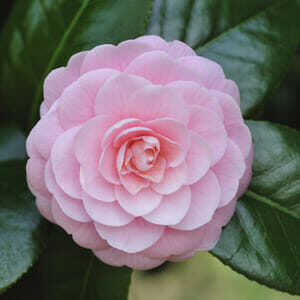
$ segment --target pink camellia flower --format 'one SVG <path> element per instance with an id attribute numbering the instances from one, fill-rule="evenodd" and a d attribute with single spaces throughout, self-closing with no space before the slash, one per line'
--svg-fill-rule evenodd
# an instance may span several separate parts
<path id="1" fill-rule="evenodd" d="M 71 57 L 66 67 L 58 68 L 50 73 L 44 82 L 44 100 L 41 106 L 41 119 L 32 130 L 27 140 L 27 151 L 30 158 L 27 164 L 27 180 L 40 211 L 48 220 L 59 225 L 69 233 L 77 244 L 92 250 L 97 257 L 106 263 L 117 266 L 125 265 L 137 269 L 146 269 L 155 267 L 166 261 L 179 261 L 193 256 L 195 252 L 214 248 L 220 236 L 222 227 L 228 223 L 234 211 L 237 198 L 245 191 L 250 180 L 253 151 L 250 132 L 244 123 L 239 106 L 239 90 L 234 82 L 225 78 L 222 68 L 216 63 L 206 58 L 197 56 L 190 47 L 179 41 L 167 42 L 156 36 L 145 36 L 132 40 L 124 41 L 117 46 L 101 45 L 89 51 L 79 53 Z"/>

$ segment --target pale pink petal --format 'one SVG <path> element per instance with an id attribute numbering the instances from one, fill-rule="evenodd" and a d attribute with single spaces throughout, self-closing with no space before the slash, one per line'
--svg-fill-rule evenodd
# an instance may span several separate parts
<path id="1" fill-rule="evenodd" d="M 187 174 L 187 184 L 193 184 L 198 181 L 201 177 L 205 175 L 209 168 L 211 164 L 212 158 L 212 154 L 211 150 L 209 146 L 202 137 L 192 131 L 191 136 L 191 145 L 186 155 L 186 162 L 188 171 Z"/>
<path id="2" fill-rule="evenodd" d="M 127 141 L 131 140 L 131 139 L 145 135 L 152 135 L 153 131 L 150 129 L 146 127 L 134 127 L 126 129 L 125 129 L 118 134 L 115 138 L 113 146 L 117 148 Z"/>
<path id="3" fill-rule="evenodd" d="M 101 238 L 97 232 L 95 228 L 95 226 L 93 222 L 88 222 L 90 223 L 81 223 L 79 227 L 75 229 L 72 233 L 73 240 L 79 245 L 82 247 L 89 249 L 96 250 L 103 250 L 109 248 L 109 246 L 106 241 Z"/>
<path id="4" fill-rule="evenodd" d="M 187 127 L 182 123 L 172 119 L 166 118 L 162 118 L 164 119 L 159 119 L 146 122 L 144 126 L 145 126 L 151 129 L 155 132 L 165 137 L 178 144 L 185 150 L 187 150 L 190 146 L 190 133 Z"/>
<path id="5" fill-rule="evenodd" d="M 103 225 L 96 223 L 96 228 L 100 236 L 106 240 L 113 247 L 120 250 L 124 251 L 128 253 L 135 253 L 143 250 L 149 247 L 155 243 L 164 234 L 165 227 L 152 224 L 147 222 L 141 218 L 137 218 L 127 225 L 120 227 L 111 227 Z"/>
<path id="6" fill-rule="evenodd" d="M 246 169 L 241 179 L 240 178 L 240 183 L 237 195 L 238 199 L 241 195 L 243 195 L 247 188 L 250 183 L 252 175 L 252 165 L 254 157 L 254 149 L 252 144 L 248 155 L 245 160 L 246 165 Z"/>
<path id="7" fill-rule="evenodd" d="M 165 53 L 161 51 L 151 51 L 153 52 L 148 52 L 141 55 L 136 58 L 129 64 L 125 70 L 126 73 L 133 74 L 146 78 L 154 84 L 158 84 L 165 85 L 173 81 L 179 80 L 192 81 L 202 84 L 201 76 L 183 63 L 175 60 L 170 57 Z"/>
<path id="8" fill-rule="evenodd" d="M 221 105 L 224 117 L 224 121 L 223 122 L 226 128 L 231 126 L 231 125 L 239 123 L 243 123 L 243 119 L 241 111 L 239 106 L 236 102 L 233 97 L 229 95 L 219 91 L 211 90 L 210 93 L 217 99 L 220 104 Z"/>
<path id="9" fill-rule="evenodd" d="M 202 227 L 203 233 L 204 231 L 203 236 L 199 243 L 197 250 L 204 251 L 208 251 L 213 249 L 216 245 L 220 238 L 222 231 L 222 227 L 220 226 L 215 222 L 211 221 L 211 222 L 207 224 Z"/>
<path id="10" fill-rule="evenodd" d="M 102 150 L 101 142 L 107 130 L 114 124 L 114 120 L 108 116 L 97 116 L 86 123 L 80 128 L 74 139 L 74 152 L 76 157 L 78 161 L 81 165 L 89 165 L 93 164 L 98 166 L 99 161 Z"/>
<path id="11" fill-rule="evenodd" d="M 111 202 L 115 201 L 114 189 L 114 185 L 105 180 L 98 170 L 98 166 L 90 164 L 91 165 L 85 165 L 80 167 L 80 182 L 83 190 L 92 197 L 98 200 L 105 202 Z"/>
<path id="12" fill-rule="evenodd" d="M 162 200 L 159 206 L 149 213 L 143 216 L 144 219 L 152 223 L 160 225 L 174 225 L 180 222 L 183 218 L 187 212 L 190 206 L 191 200 L 191 192 L 189 186 L 184 186 L 177 191 L 169 195 L 165 195 Z"/>
<path id="13" fill-rule="evenodd" d="M 87 222 L 91 221 L 91 219 L 84 208 L 82 200 L 72 198 L 59 189 L 57 189 L 54 196 L 56 201 L 65 215 L 76 221 L 83 222 Z"/>
<path id="14" fill-rule="evenodd" d="M 137 41 L 142 42 L 151 46 L 152 48 L 152 50 L 161 50 L 167 52 L 169 47 L 169 45 L 165 40 L 160 37 L 156 35 L 145 35 L 134 39 Z"/>
<path id="15" fill-rule="evenodd" d="M 228 140 L 227 148 L 224 155 L 217 164 L 213 166 L 212 170 L 217 177 L 221 188 L 221 201 L 219 206 L 223 206 L 228 204 L 234 197 L 237 192 L 239 183 L 239 179 L 241 178 L 245 171 L 246 166 L 245 165 L 244 159 L 241 152 L 236 144 L 230 140 Z"/>
<path id="16" fill-rule="evenodd" d="M 149 85 L 142 88 L 135 93 L 131 96 L 126 104 L 126 117 L 140 119 L 144 121 L 148 121 L 161 118 L 171 118 L 184 123 L 188 123 L 188 116 L 189 116 L 187 107 L 181 95 L 177 93 L 172 89 L 162 86 Z"/>
<path id="17" fill-rule="evenodd" d="M 177 262 L 186 260 L 191 258 L 195 256 L 196 252 L 197 251 L 190 251 L 185 254 L 181 255 L 173 255 L 168 258 L 168 261 Z"/>
<path id="18" fill-rule="evenodd" d="M 218 100 L 211 91 L 195 82 L 189 81 L 174 81 L 166 86 L 170 87 L 174 89 L 182 95 L 186 103 L 190 105 L 199 105 L 203 107 L 207 108 L 215 112 L 220 118 L 223 122 L 223 112 Z"/>
<path id="19" fill-rule="evenodd" d="M 251 150 L 252 145 L 252 141 L 251 134 L 249 128 L 243 123 L 239 123 L 241 124 L 237 124 L 231 125 L 232 126 L 225 128 L 227 129 L 228 137 L 238 146 L 242 153 L 244 158 L 246 158 L 250 152 Z"/>
<path id="20" fill-rule="evenodd" d="M 164 233 L 160 239 L 152 246 L 140 253 L 144 255 L 155 258 L 167 257 L 173 255 L 183 255 L 187 253 L 196 249 L 203 235 L 203 231 L 201 227 L 195 230 L 190 231 L 186 231 L 178 230 L 167 227 Z"/>
<path id="21" fill-rule="evenodd" d="M 95 99 L 98 92 L 108 78 L 115 74 L 119 74 L 115 70 L 109 69 L 103 69 L 90 72 L 86 74 L 81 77 L 76 81 L 66 88 L 59 99 L 58 108 L 60 121 L 62 125 L 65 130 L 80 125 L 84 123 L 95 116 Z"/>
<path id="22" fill-rule="evenodd" d="M 180 165 L 176 167 L 173 168 L 171 167 L 166 170 L 165 173 L 164 177 L 162 181 L 158 183 L 152 183 L 151 185 L 152 189 L 159 193 L 164 195 L 173 193 L 180 189 L 186 182 L 187 178 L 187 167 L 185 162 Z"/>
<path id="23" fill-rule="evenodd" d="M 82 62 L 88 52 L 86 51 L 77 53 L 70 58 L 66 67 L 62 67 L 54 70 L 46 77 L 44 84 L 44 95 L 45 99 L 44 104 L 49 109 L 56 99 L 58 99 L 64 89 L 74 81 L 80 76 L 80 70 Z"/>
<path id="24" fill-rule="evenodd" d="M 142 121 L 137 119 L 131 118 L 127 118 L 129 119 L 124 119 L 114 124 L 108 129 L 103 137 L 102 142 L 102 148 L 104 148 L 109 144 L 113 143 L 113 142 L 118 134 L 124 130 L 127 129 L 134 127 L 140 127 L 140 126 L 142 123 Z"/>
<path id="25" fill-rule="evenodd" d="M 133 173 L 128 173 L 130 174 L 120 174 L 120 179 L 122 184 L 127 191 L 133 195 L 135 195 L 144 188 L 148 187 L 150 185 L 149 180 L 145 179 L 140 176 Z"/>
<path id="26" fill-rule="evenodd" d="M 143 78 L 137 76 L 121 73 L 120 75 L 112 76 L 103 86 L 99 92 L 96 97 L 95 104 L 95 111 L 96 115 L 110 115 L 117 121 L 122 120 L 120 119 L 128 118 L 125 114 L 125 106 L 131 96 L 138 90 L 150 84 L 150 82 Z"/>
<path id="27" fill-rule="evenodd" d="M 64 213 L 55 199 L 53 198 L 51 204 L 52 202 L 52 214 L 56 224 L 62 227 L 68 234 L 72 234 L 74 231 L 79 229 L 82 223 L 74 220 L 69 217 Z"/>
<path id="28" fill-rule="evenodd" d="M 225 93 L 233 97 L 238 105 L 240 106 L 240 93 L 237 85 L 234 81 L 226 79 L 220 79 L 213 82 L 212 83 L 210 87 L 211 88 Z"/>
<path id="29" fill-rule="evenodd" d="M 117 46 L 109 45 L 101 45 L 94 48 L 89 52 L 84 61 L 81 69 L 81 73 L 85 73 L 95 69 L 110 68 L 116 69 L 121 71 L 125 69 L 128 64 L 136 57 L 145 52 L 152 50 L 152 47 L 144 43 L 132 40 L 128 40 L 121 43 Z"/>
<path id="30" fill-rule="evenodd" d="M 174 40 L 174 41 L 168 43 L 168 50 L 167 52 L 171 57 L 176 58 L 187 56 L 196 56 L 196 54 L 193 49 L 186 44 L 178 40 Z"/>
<path id="31" fill-rule="evenodd" d="M 31 158 L 27 161 L 26 168 L 27 180 L 29 187 L 33 194 L 37 197 L 42 196 L 47 198 L 51 196 L 45 184 L 45 170 L 46 162 L 44 159 L 36 158 Z"/>
<path id="32" fill-rule="evenodd" d="M 45 105 L 44 101 L 43 101 L 40 106 L 40 116 L 41 118 L 45 115 L 47 114 L 48 110 L 47 106 Z"/>
<path id="33" fill-rule="evenodd" d="M 158 157 L 156 162 L 152 168 L 145 172 L 140 172 L 137 174 L 144 178 L 149 180 L 150 181 L 156 183 L 158 183 L 162 181 L 165 173 L 166 167 L 166 161 L 164 158 L 160 157 Z"/>
<path id="34" fill-rule="evenodd" d="M 209 171 L 208 170 L 207 174 L 196 183 L 191 186 L 192 197 L 191 204 L 189 210 L 186 215 L 181 222 L 172 228 L 183 230 L 192 230 L 200 227 L 209 222 L 213 216 L 218 206 L 220 201 L 221 193 L 220 186 L 216 177 L 213 172 Z"/>
<path id="35" fill-rule="evenodd" d="M 54 219 L 52 215 L 51 209 L 52 203 L 52 197 L 50 194 L 48 197 L 40 196 L 39 195 L 36 199 L 36 204 L 38 209 L 43 216 L 49 221 L 55 223 Z"/>
<path id="36" fill-rule="evenodd" d="M 76 199 L 71 197 L 62 190 L 57 183 L 54 175 L 53 168 L 50 160 L 46 163 L 45 176 L 45 182 L 48 189 L 53 195 L 53 198 L 58 204 L 62 210 L 66 215 L 74 220 L 81 222 L 87 222 L 91 220 L 86 211 L 84 207 L 81 199 Z"/>
<path id="37" fill-rule="evenodd" d="M 220 226 L 224 226 L 228 224 L 234 213 L 237 201 L 237 197 L 230 202 L 230 203 L 225 206 L 221 208 L 218 208 L 215 213 L 211 222 L 212 223 L 214 223 Z"/>
<path id="38" fill-rule="evenodd" d="M 104 225 L 111 226 L 123 226 L 131 222 L 135 218 L 130 215 L 120 207 L 119 203 L 116 201 L 110 203 L 106 203 L 95 199 L 91 197 L 85 193 L 83 193 L 83 203 L 86 210 L 90 217 L 95 221 Z"/>
<path id="39" fill-rule="evenodd" d="M 168 168 L 169 167 L 175 167 L 179 165 L 184 161 L 185 157 L 185 152 L 182 146 L 173 141 L 169 139 L 168 138 L 156 133 L 156 138 L 157 136 L 160 142 L 160 155 L 166 159 Z"/>
<path id="40" fill-rule="evenodd" d="M 227 134 L 224 126 L 219 117 L 212 111 L 208 109 L 199 107 L 199 106 L 194 105 L 190 107 L 190 114 L 189 129 L 193 130 L 203 138 L 208 144 L 212 152 L 212 165 L 219 161 L 224 154 L 226 149 L 227 143 Z"/>
<path id="41" fill-rule="evenodd" d="M 94 251 L 94 254 L 101 260 L 106 263 L 110 265 L 119 267 L 124 266 L 139 270 L 145 270 L 157 267 L 162 264 L 165 260 L 166 259 L 156 259 L 147 257 L 137 253 L 130 254 L 113 248 L 98 251 Z"/>
<path id="42" fill-rule="evenodd" d="M 212 84 L 216 81 L 220 80 L 225 79 L 225 75 L 221 66 L 217 63 L 213 61 L 203 57 L 199 56 L 188 56 L 184 57 L 178 58 L 178 62 L 179 61 L 188 67 L 199 75 L 201 79 L 201 81 L 206 87 L 211 88 Z"/>
<path id="43" fill-rule="evenodd" d="M 146 214 L 152 211 L 157 207 L 158 207 L 162 199 L 163 196 L 148 188 L 143 189 L 134 195 L 131 194 L 121 186 L 115 186 L 115 194 L 118 201 L 120 205 L 123 209 L 129 213 L 134 216 L 141 216 Z"/>
<path id="44" fill-rule="evenodd" d="M 55 177 L 57 183 L 63 191 L 71 197 L 80 199 L 82 190 L 80 184 L 79 177 L 80 166 L 75 156 L 73 147 L 74 143 L 74 139 L 80 127 L 75 127 L 66 131 L 57 138 L 53 146 L 51 153 L 51 158 L 52 166 Z"/>
<path id="45" fill-rule="evenodd" d="M 27 149 L 29 156 L 36 156 L 36 150 L 43 158 L 48 159 L 50 155 L 52 147 L 57 138 L 64 132 L 59 122 L 57 110 L 55 109 L 43 117 L 35 126 L 32 130 L 28 138 L 27 143 Z M 48 129 L 51 128 L 51 130 Z"/>
<path id="46" fill-rule="evenodd" d="M 100 157 L 99 166 L 99 170 L 103 177 L 109 182 L 113 184 L 120 184 L 120 180 L 117 167 L 117 161 L 118 149 L 116 148 L 111 144 L 110 143 L 103 151 Z"/>

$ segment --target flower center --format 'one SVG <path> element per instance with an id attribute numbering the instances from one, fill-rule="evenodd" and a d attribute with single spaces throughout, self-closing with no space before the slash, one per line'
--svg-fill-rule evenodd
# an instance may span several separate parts
<path id="1" fill-rule="evenodd" d="M 125 159 L 125 164 L 128 169 L 131 169 L 133 166 L 138 171 L 144 172 L 152 168 L 156 161 L 160 149 L 160 145 L 158 139 L 154 137 L 148 136 L 144 136 L 132 141 L 128 147 L 126 152 Z"/>

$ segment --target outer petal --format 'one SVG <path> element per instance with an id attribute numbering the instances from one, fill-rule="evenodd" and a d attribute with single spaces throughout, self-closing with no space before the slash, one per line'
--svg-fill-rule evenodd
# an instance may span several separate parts
<path id="1" fill-rule="evenodd" d="M 40 196 L 36 198 L 36 204 L 40 212 L 45 218 L 51 222 L 55 223 L 55 221 L 52 214 L 52 208 L 51 210 L 52 202 L 52 197 L 51 195 L 48 197 Z"/>
<path id="2" fill-rule="evenodd" d="M 223 112 L 218 100 L 211 91 L 204 87 L 203 87 L 195 82 L 189 81 L 174 81 L 167 85 L 167 86 L 172 88 L 181 94 L 188 105 L 199 105 L 202 107 L 207 108 L 215 112 L 220 118 L 223 122 Z"/>
<path id="3" fill-rule="evenodd" d="M 46 159 L 48 159 L 50 155 L 52 147 L 57 138 L 63 133 L 63 128 L 62 128 L 58 118 L 58 113 L 56 109 L 50 112 L 39 121 L 32 130 L 27 140 L 27 151 L 30 157 L 39 155 Z"/>
<path id="4" fill-rule="evenodd" d="M 111 246 L 117 249 L 130 253 L 135 253 L 143 250 L 149 247 L 155 243 L 162 235 L 166 227 L 152 224 L 147 222 L 141 218 L 137 218 L 127 225 L 120 227 L 109 227 L 104 225 L 96 224 L 96 228 L 101 237 L 105 239 Z"/>
<path id="5" fill-rule="evenodd" d="M 146 35 L 136 38 L 136 41 L 142 42 L 151 46 L 152 50 L 159 50 L 167 52 L 169 47 L 169 44 L 162 38 L 156 35 Z"/>
<path id="6" fill-rule="evenodd" d="M 90 51 L 89 52 L 84 61 L 81 70 L 81 74 L 88 72 L 92 70 L 106 68 L 112 68 L 120 71 L 124 70 L 129 63 L 136 57 L 145 52 L 152 50 L 152 47 L 148 46 L 147 44 L 132 40 L 128 40 L 121 43 L 117 46 L 109 45 L 109 44 L 97 46 Z"/>
<path id="7" fill-rule="evenodd" d="M 186 162 L 188 171 L 187 176 L 187 184 L 193 184 L 198 181 L 201 177 L 205 175 L 209 168 L 211 164 L 212 159 L 212 155 L 211 150 L 208 144 L 196 133 L 192 132 L 191 135 L 191 145 L 187 153 L 186 158 Z"/>
<path id="8" fill-rule="evenodd" d="M 212 164 L 215 164 L 224 154 L 226 149 L 227 143 L 227 134 L 223 124 L 217 115 L 213 111 L 193 105 L 194 106 L 190 106 L 190 115 L 189 128 L 194 131 L 198 134 L 207 142 L 210 147 L 212 151 Z"/>
<path id="9" fill-rule="evenodd" d="M 165 195 L 162 201 L 158 207 L 148 214 L 143 216 L 144 219 L 152 223 L 160 225 L 174 225 L 180 222 L 183 218 L 187 212 L 190 206 L 191 200 L 191 192 L 189 186 L 184 186 L 176 192 L 169 195 Z"/>
<path id="10" fill-rule="evenodd" d="M 48 190 L 45 184 L 44 176 L 45 172 L 46 161 L 42 159 L 38 158 L 30 158 L 27 162 L 26 167 L 27 181 L 32 192 L 36 197 L 40 197 L 41 196 L 47 198 L 51 197 L 51 195 Z"/>
<path id="11" fill-rule="evenodd" d="M 59 185 L 61 189 L 71 197 L 81 199 L 81 194 L 82 190 L 80 185 L 79 176 L 79 164 L 75 157 L 73 147 L 74 142 L 74 138 L 78 131 L 79 127 L 75 127 L 68 130 L 58 137 L 53 146 L 51 153 L 51 159 L 53 170 L 57 184 Z"/>
<path id="12" fill-rule="evenodd" d="M 122 266 L 127 266 L 134 269 L 140 270 L 144 270 L 154 268 L 162 264 L 165 260 L 166 259 L 156 259 L 147 257 L 137 253 L 130 254 L 113 248 L 98 251 L 94 251 L 94 254 L 101 260 L 106 263 L 110 265 L 121 267 Z"/>
<path id="13" fill-rule="evenodd" d="M 190 231 L 186 231 L 178 230 L 167 227 L 162 237 L 152 246 L 142 252 L 141 254 L 151 257 L 156 258 L 160 258 L 173 255 L 182 255 L 187 253 L 196 249 L 203 235 L 203 231 L 201 227 L 195 230 Z"/>
<path id="14" fill-rule="evenodd" d="M 221 194 L 220 187 L 217 179 L 213 172 L 209 171 L 203 178 L 193 185 L 191 186 L 192 198 L 191 204 L 189 210 L 186 215 L 181 222 L 172 228 L 183 230 L 192 230 L 200 227 L 209 222 L 213 216 L 215 211 L 219 205 Z"/>
<path id="15" fill-rule="evenodd" d="M 203 57 L 199 56 L 186 56 L 188 57 L 184 57 L 178 58 L 179 61 L 188 67 L 193 71 L 198 73 L 201 79 L 201 81 L 206 87 L 211 88 L 212 85 L 215 81 L 225 79 L 225 75 L 221 66 L 217 63 L 213 61 Z"/>
<path id="16" fill-rule="evenodd" d="M 105 203 L 101 201 L 94 199 L 85 193 L 83 193 L 83 203 L 86 210 L 90 217 L 95 221 L 108 226 L 123 226 L 131 222 L 134 217 L 125 212 L 120 206 L 117 201 L 110 203 Z"/>
<path id="17" fill-rule="evenodd" d="M 172 168 L 172 167 L 168 168 L 165 172 L 164 178 L 163 178 L 161 182 L 157 183 L 152 183 L 151 185 L 152 189 L 161 194 L 167 195 L 175 192 L 181 188 L 186 182 L 187 178 L 187 167 L 185 162 L 183 163 L 177 167 Z"/>
<path id="18" fill-rule="evenodd" d="M 237 197 L 240 197 L 246 190 L 250 182 L 252 175 L 252 165 L 254 157 L 254 152 L 253 145 L 251 145 L 251 148 L 249 153 L 245 161 L 246 165 L 246 169 L 241 179 L 240 178 L 240 183 L 237 195 Z"/>
<path id="19" fill-rule="evenodd" d="M 72 232 L 72 236 L 75 242 L 82 247 L 89 249 L 99 250 L 103 250 L 108 248 L 109 247 L 106 241 L 101 238 L 98 234 L 95 228 L 95 226 L 93 222 L 88 222 L 90 223 L 81 223 L 79 227 Z"/>
<path id="20" fill-rule="evenodd" d="M 52 105 L 59 97 L 65 88 L 78 78 L 80 75 L 80 70 L 82 62 L 88 52 L 86 51 L 77 53 L 70 58 L 66 67 L 59 68 L 54 70 L 49 74 L 45 80 L 44 85 L 44 94 L 45 100 L 43 103 L 45 107 L 49 110 Z M 47 112 L 44 108 L 43 113 Z"/>
<path id="21" fill-rule="evenodd" d="M 143 189 L 137 193 L 138 194 L 133 195 L 128 192 L 121 186 L 115 186 L 115 194 L 118 201 L 121 207 L 126 211 L 134 216 L 141 216 L 146 214 L 150 212 L 156 208 L 160 203 L 162 199 L 162 195 L 159 194 L 149 188 Z"/>
<path id="22" fill-rule="evenodd" d="M 237 146 L 229 139 L 226 151 L 224 155 L 218 163 L 214 166 L 213 166 L 212 170 L 217 177 L 221 188 L 221 199 L 220 206 L 226 205 L 233 199 L 237 192 L 240 178 L 241 178 L 245 171 L 245 163 L 242 154 Z"/>
<path id="23" fill-rule="evenodd" d="M 189 116 L 187 107 L 182 97 L 177 93 L 168 87 L 160 86 L 149 85 L 141 89 L 129 98 L 128 102 L 126 106 L 126 116 L 130 118 L 135 118 L 140 119 L 146 121 L 150 121 L 155 119 L 164 118 L 171 118 L 186 124 Z"/>
<path id="24" fill-rule="evenodd" d="M 235 124 L 230 126 L 230 128 L 227 128 L 228 136 L 239 148 L 241 151 L 245 159 L 248 156 L 251 150 L 252 144 L 251 134 L 249 128 L 243 123 L 239 123 L 241 124 Z"/>
<path id="25" fill-rule="evenodd" d="M 136 58 L 129 64 L 125 70 L 125 72 L 143 77 L 149 80 L 154 84 L 158 84 L 165 85 L 173 81 L 180 80 L 187 80 L 202 83 L 201 77 L 196 72 L 192 70 L 183 63 L 176 61 L 170 57 L 165 53 L 161 51 L 151 51 L 153 52 L 148 52 L 141 55 Z"/>
<path id="26" fill-rule="evenodd" d="M 99 90 L 103 85 L 108 78 L 119 73 L 114 70 L 110 69 L 103 69 L 101 70 L 96 70 L 88 73 L 84 75 L 65 89 L 61 96 L 59 100 L 58 106 L 60 121 L 65 130 L 82 124 L 95 116 L 95 108 L 94 110 L 96 96 Z"/>
<path id="27" fill-rule="evenodd" d="M 122 73 L 119 75 L 114 76 L 105 83 L 99 92 L 96 97 L 95 104 L 95 111 L 96 115 L 108 115 L 113 117 L 116 122 L 127 117 L 125 113 L 125 106 L 131 96 L 138 90 L 150 84 L 150 82 L 143 78 L 132 75 Z"/>
<path id="28" fill-rule="evenodd" d="M 45 171 L 45 182 L 48 189 L 53 195 L 53 200 L 51 202 L 56 201 L 62 210 L 66 215 L 74 220 L 81 222 L 87 222 L 91 220 L 86 212 L 81 199 L 75 199 L 64 193 L 58 185 L 55 179 L 50 159 L 47 163 Z"/>
<path id="29" fill-rule="evenodd" d="M 213 82 L 212 81 L 211 88 L 225 93 L 233 97 L 238 105 L 240 105 L 240 93 L 237 85 L 234 81 L 226 79 L 220 79 Z"/>
<path id="30" fill-rule="evenodd" d="M 176 40 L 173 41 L 168 43 L 168 50 L 167 52 L 171 57 L 176 58 L 187 56 L 196 56 L 196 54 L 193 49 L 186 44 L 180 41 Z"/>
<path id="31" fill-rule="evenodd" d="M 74 231 L 79 229 L 82 223 L 73 219 L 69 218 L 62 210 L 55 199 L 53 199 L 51 203 L 52 203 L 52 214 L 56 224 L 57 224 L 63 228 L 68 234 L 72 234 Z"/>

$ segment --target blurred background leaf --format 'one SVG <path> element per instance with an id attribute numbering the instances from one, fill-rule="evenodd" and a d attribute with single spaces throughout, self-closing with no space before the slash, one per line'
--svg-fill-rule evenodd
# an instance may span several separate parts
<path id="1" fill-rule="evenodd" d="M 300 49 L 299 47 L 297 53 L 294 58 L 290 69 L 288 72 L 286 77 L 282 83 L 274 92 L 271 98 L 266 103 L 264 110 L 264 115 L 261 117 L 264 119 L 283 124 L 299 129 L 300 129 L 300 89 L 300 85 L 299 81 L 300 77 Z"/>
<path id="2" fill-rule="evenodd" d="M 6 120 L 14 120 L 25 129 L 29 130 L 37 120 L 39 107 L 42 97 L 43 80 L 50 71 L 59 66 L 65 65 L 70 56 L 79 51 L 86 50 L 101 44 L 108 43 L 116 44 L 121 41 L 136 37 L 144 33 L 146 24 L 151 12 L 153 0 L 118 0 L 114 1 L 108 0 L 21 0 L 15 4 L 3 30 L 0 42 L 0 96 L 2 103 L 0 118 Z"/>
<path id="3" fill-rule="evenodd" d="M 39 213 L 35 204 L 34 198 L 28 190 L 26 182 L 25 171 L 25 161 L 12 161 L 0 162 L 0 294 L 4 291 L 25 273 L 33 264 L 41 252 L 45 245 L 45 239 L 47 235 L 47 229 L 46 222 Z"/>
<path id="4" fill-rule="evenodd" d="M 8 290 L 0 299 L 3 300 L 13 300 L 22 299 L 26 294 L 26 299 L 37 300 L 100 300 L 122 300 L 127 299 L 128 292 L 131 279 L 131 269 L 124 267 L 111 267 L 99 261 L 91 252 L 76 245 L 70 236 L 69 236 L 61 229 L 53 225 L 51 235 L 47 248 L 39 259 L 37 263 L 13 288 Z"/>
<path id="5" fill-rule="evenodd" d="M 187 43 L 195 49 L 198 54 L 218 62 L 223 68 L 227 77 L 237 82 L 241 93 L 241 107 L 245 118 L 254 117 L 261 107 L 283 78 L 288 69 L 300 39 L 300 20 L 299 16 L 300 4 L 299 0 L 267 0 L 263 1 L 257 0 L 248 0 L 244 1 L 230 0 L 226 1 L 218 0 L 191 0 L 187 1 L 173 0 L 156 0 L 147 33 L 158 34 L 168 40 L 178 39 Z"/>

